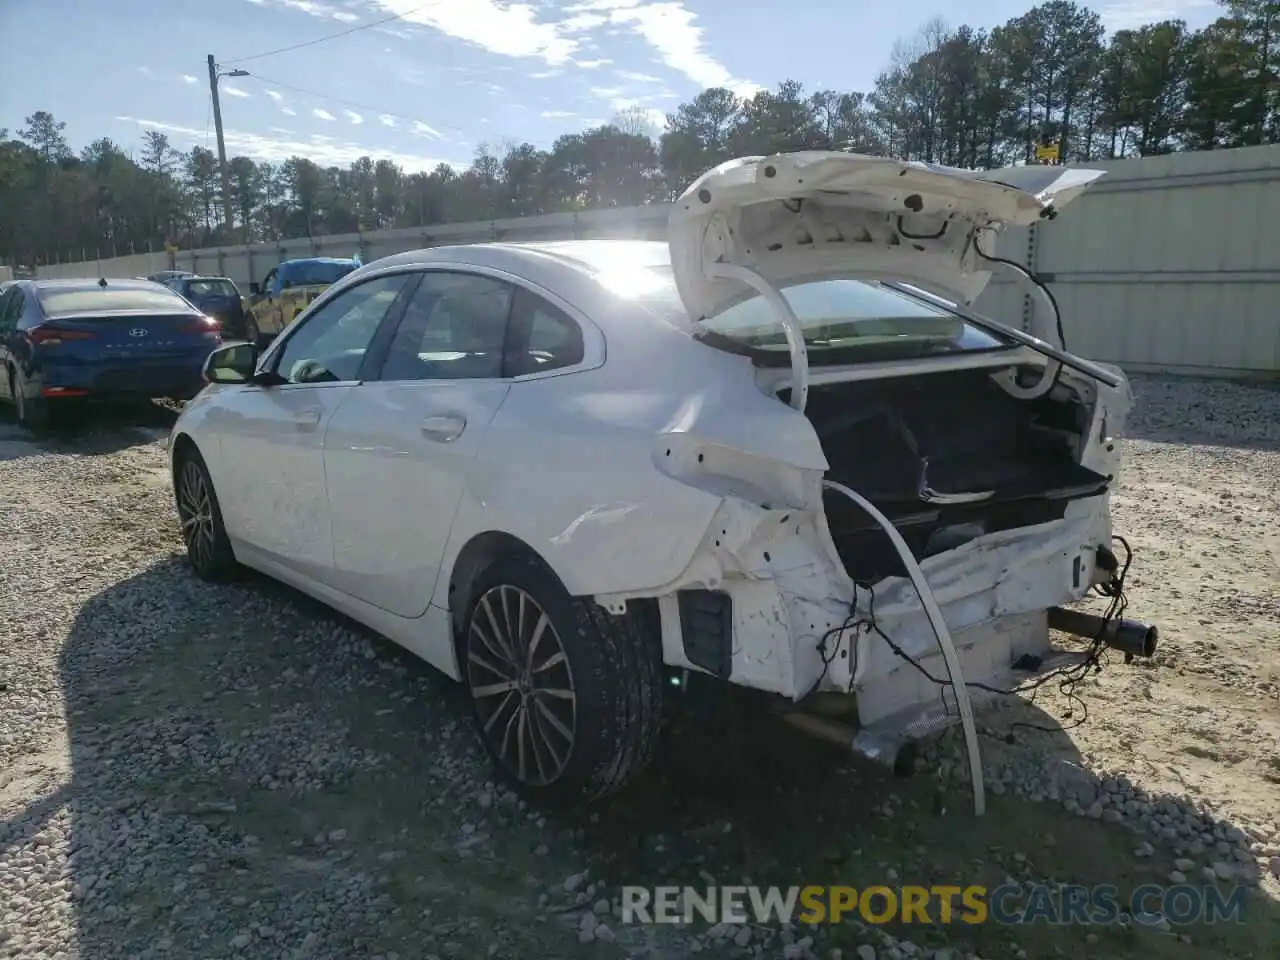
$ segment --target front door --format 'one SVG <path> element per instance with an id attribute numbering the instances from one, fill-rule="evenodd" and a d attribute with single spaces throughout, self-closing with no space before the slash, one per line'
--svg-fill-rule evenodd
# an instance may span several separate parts
<path id="1" fill-rule="evenodd" d="M 229 534 L 248 543 L 270 559 L 315 580 L 329 581 L 332 575 L 333 546 L 323 459 L 323 435 L 335 413 L 358 386 L 367 352 L 381 324 L 388 319 L 408 278 L 403 274 L 373 278 L 344 292 L 299 325 L 273 355 L 267 366 L 285 381 L 273 386 L 245 386 L 219 406 L 216 426 L 220 451 L 219 499 Z"/>
<path id="2" fill-rule="evenodd" d="M 355 389 L 330 422 L 325 441 L 325 464 L 333 522 L 334 551 L 338 589 L 408 619 L 424 614 L 429 604 L 454 517 L 490 424 L 511 388 L 503 368 L 504 345 L 514 288 L 501 281 L 474 274 L 428 271 L 407 301 L 402 319 L 380 372 Z"/>

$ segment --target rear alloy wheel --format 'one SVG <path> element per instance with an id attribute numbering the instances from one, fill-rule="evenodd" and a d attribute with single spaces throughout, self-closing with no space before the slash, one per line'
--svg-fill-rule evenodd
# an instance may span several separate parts
<path id="1" fill-rule="evenodd" d="M 224 527 L 216 495 L 206 467 L 201 457 L 194 450 L 183 455 L 177 464 L 175 490 L 178 513 L 189 559 L 195 572 L 201 579 L 212 582 L 224 582 L 234 577 L 238 568 L 230 542 Z"/>
<path id="2" fill-rule="evenodd" d="M 43 430 L 49 426 L 50 417 L 46 402 L 42 398 L 32 399 L 25 396 L 25 384 L 19 381 L 17 372 L 10 367 L 9 378 L 11 397 L 16 409 L 16 418 L 19 426 L 32 431 Z"/>
<path id="3" fill-rule="evenodd" d="M 536 560 L 514 557 L 498 561 L 481 576 L 470 608 L 461 645 L 463 678 L 470 691 L 480 738 L 502 773 L 522 792 L 538 802 L 561 803 L 595 799 L 617 792 L 645 767 L 651 758 L 662 713 L 661 641 L 631 615 L 611 616 L 593 600 L 571 598 L 557 579 Z"/>

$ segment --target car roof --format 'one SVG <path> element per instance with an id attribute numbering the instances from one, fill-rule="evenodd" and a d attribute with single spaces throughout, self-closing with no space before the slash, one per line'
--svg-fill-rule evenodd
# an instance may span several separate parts
<path id="1" fill-rule="evenodd" d="M 54 289 L 96 286 L 100 285 L 100 280 L 88 277 L 82 278 L 63 278 L 37 279 L 26 281 L 36 289 Z M 167 290 L 163 285 L 151 280 L 130 278 L 107 278 L 107 286 L 125 289 L 145 289 L 155 287 L 160 287 Z"/>
<path id="2" fill-rule="evenodd" d="M 436 262 L 442 259 L 459 260 L 470 250 L 482 255 L 493 252 L 505 255 L 516 261 L 533 262 L 543 258 L 551 258 L 593 274 L 620 264 L 653 267 L 668 266 L 670 262 L 669 245 L 664 241 L 609 239 L 569 241 L 493 242 L 432 247 L 409 251 L 380 260 L 373 263 L 405 265 Z"/>
<path id="3" fill-rule="evenodd" d="M 282 261 L 277 266 L 293 265 L 305 263 L 312 263 L 342 265 L 355 264 L 354 258 L 312 257 L 298 258 Z"/>
<path id="4" fill-rule="evenodd" d="M 339 281 L 344 287 L 387 271 L 425 267 L 491 270 L 515 276 L 556 295 L 581 310 L 603 329 L 620 324 L 630 329 L 640 316 L 664 322 L 684 318 L 684 310 L 674 289 L 636 297 L 621 296 L 611 281 L 601 282 L 602 276 L 617 271 L 625 285 L 625 274 L 637 268 L 661 268 L 670 266 L 669 247 L 664 241 L 596 240 L 506 243 L 494 242 L 440 246 L 408 251 L 375 260 Z"/>

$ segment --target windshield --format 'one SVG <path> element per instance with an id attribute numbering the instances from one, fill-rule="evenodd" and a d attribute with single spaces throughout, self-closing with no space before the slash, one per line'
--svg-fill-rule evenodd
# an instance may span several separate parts
<path id="1" fill-rule="evenodd" d="M 200 299 L 213 297 L 236 298 L 240 295 L 230 280 L 222 279 L 202 280 L 188 281 L 188 296 L 193 299 Z"/>
<path id="2" fill-rule="evenodd" d="M 149 284 L 145 286 L 101 286 L 95 282 L 91 284 L 37 288 L 37 294 L 46 315 L 52 317 L 89 313 L 124 311 L 154 311 L 191 310 L 178 295 L 165 288 Z"/>

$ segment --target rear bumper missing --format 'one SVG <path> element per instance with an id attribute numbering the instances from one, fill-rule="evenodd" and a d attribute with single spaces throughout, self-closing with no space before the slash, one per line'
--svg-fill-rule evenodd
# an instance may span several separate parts
<path id="1" fill-rule="evenodd" d="M 706 550 L 701 551 L 676 589 L 658 598 L 667 665 L 711 674 L 733 684 L 774 693 L 794 703 L 816 693 L 848 696 L 864 754 L 896 755 L 897 745 L 931 736 L 958 719 L 954 693 L 947 687 L 948 673 L 936 639 L 910 580 L 895 577 L 876 584 L 874 600 L 862 589 L 852 615 L 853 586 L 825 551 L 820 528 L 795 511 L 769 510 L 727 499 Z M 1001 694 L 972 687 L 976 683 L 1003 692 L 1082 658 L 1051 647 L 1048 611 L 1079 600 L 1115 570 L 1098 551 L 1112 541 L 1107 496 L 1073 502 L 1061 521 L 991 534 L 920 563 L 951 633 L 973 701 L 979 704 Z M 893 647 L 866 625 L 873 611 L 876 627 L 893 641 Z M 918 665 L 906 662 L 894 646 Z"/>

